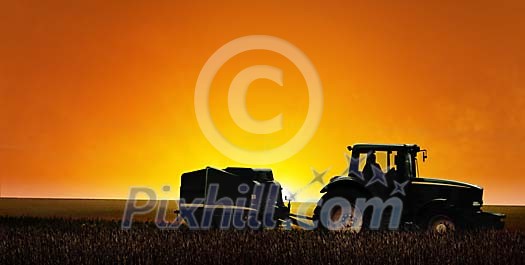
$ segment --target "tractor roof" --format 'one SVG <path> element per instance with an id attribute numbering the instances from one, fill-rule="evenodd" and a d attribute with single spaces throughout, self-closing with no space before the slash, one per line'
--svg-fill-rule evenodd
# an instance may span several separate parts
<path id="1" fill-rule="evenodd" d="M 350 151 L 355 150 L 359 150 L 363 152 L 374 151 L 400 151 L 404 150 L 413 151 L 417 152 L 420 151 L 420 147 L 418 145 L 414 144 L 377 144 L 357 143 L 359 144 L 355 144 L 352 146 L 348 146 L 348 150 Z"/>

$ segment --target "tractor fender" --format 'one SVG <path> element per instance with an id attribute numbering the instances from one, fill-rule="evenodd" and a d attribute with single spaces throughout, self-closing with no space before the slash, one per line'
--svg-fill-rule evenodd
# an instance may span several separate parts
<path id="1" fill-rule="evenodd" d="M 334 190 L 338 189 L 337 190 L 341 189 L 348 190 L 353 189 L 362 192 L 362 193 L 367 195 L 371 195 L 364 185 L 363 181 L 357 178 L 352 177 L 348 177 L 344 176 L 346 177 L 337 177 L 335 178 L 322 189 L 321 189 L 320 193 L 325 193 Z"/>
<path id="2" fill-rule="evenodd" d="M 325 200 L 331 196 L 343 194 L 351 195 L 352 191 L 356 191 L 370 199 L 371 193 L 365 188 L 363 181 L 358 178 L 343 176 L 339 176 L 331 179 L 329 183 L 321 189 L 320 193 L 325 193 L 322 198 L 318 202 L 317 207 L 314 209 L 313 220 L 317 220 L 319 217 L 321 208 Z"/>

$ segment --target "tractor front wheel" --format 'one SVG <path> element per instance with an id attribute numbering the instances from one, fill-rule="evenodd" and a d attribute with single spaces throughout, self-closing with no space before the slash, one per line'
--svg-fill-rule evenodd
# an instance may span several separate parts
<path id="1" fill-rule="evenodd" d="M 439 213 L 439 214 L 432 215 L 428 220 L 427 227 L 428 230 L 433 232 L 440 233 L 444 233 L 451 232 L 456 230 L 456 224 L 452 217 L 448 215 L 443 213 Z"/>

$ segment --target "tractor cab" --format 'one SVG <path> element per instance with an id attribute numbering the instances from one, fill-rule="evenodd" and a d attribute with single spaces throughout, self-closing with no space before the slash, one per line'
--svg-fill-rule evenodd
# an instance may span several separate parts
<path id="1" fill-rule="evenodd" d="M 373 178 L 375 174 L 384 174 L 386 179 L 399 181 L 403 181 L 418 177 L 418 173 L 417 156 L 419 152 L 423 152 L 423 161 L 427 158 L 426 150 L 422 150 L 418 145 L 412 144 L 356 144 L 353 146 L 348 146 L 348 150 L 352 152 L 349 168 L 349 176 L 358 177 L 367 181 Z"/>

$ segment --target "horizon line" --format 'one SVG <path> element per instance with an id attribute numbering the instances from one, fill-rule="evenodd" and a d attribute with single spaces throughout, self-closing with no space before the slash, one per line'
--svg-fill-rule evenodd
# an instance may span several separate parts
<path id="1" fill-rule="evenodd" d="M 115 197 L 94 197 L 90 198 L 82 197 L 23 197 L 25 196 L 17 197 L 12 197 L 9 196 L 5 197 L 0 197 L 0 200 L 5 199 L 24 199 L 47 200 L 45 199 L 52 200 L 114 200 L 127 201 L 128 199 L 129 198 Z M 510 206 L 525 207 L 525 204 L 485 204 L 482 206 Z M 292 203 L 317 203 L 314 201 L 292 201 Z M 180 198 L 175 198 L 171 199 L 171 198 L 167 200 L 176 201 L 180 200 Z M 136 200 L 143 201 L 148 199 L 138 199 Z M 166 200 L 164 199 L 156 199 L 156 201 Z"/>

